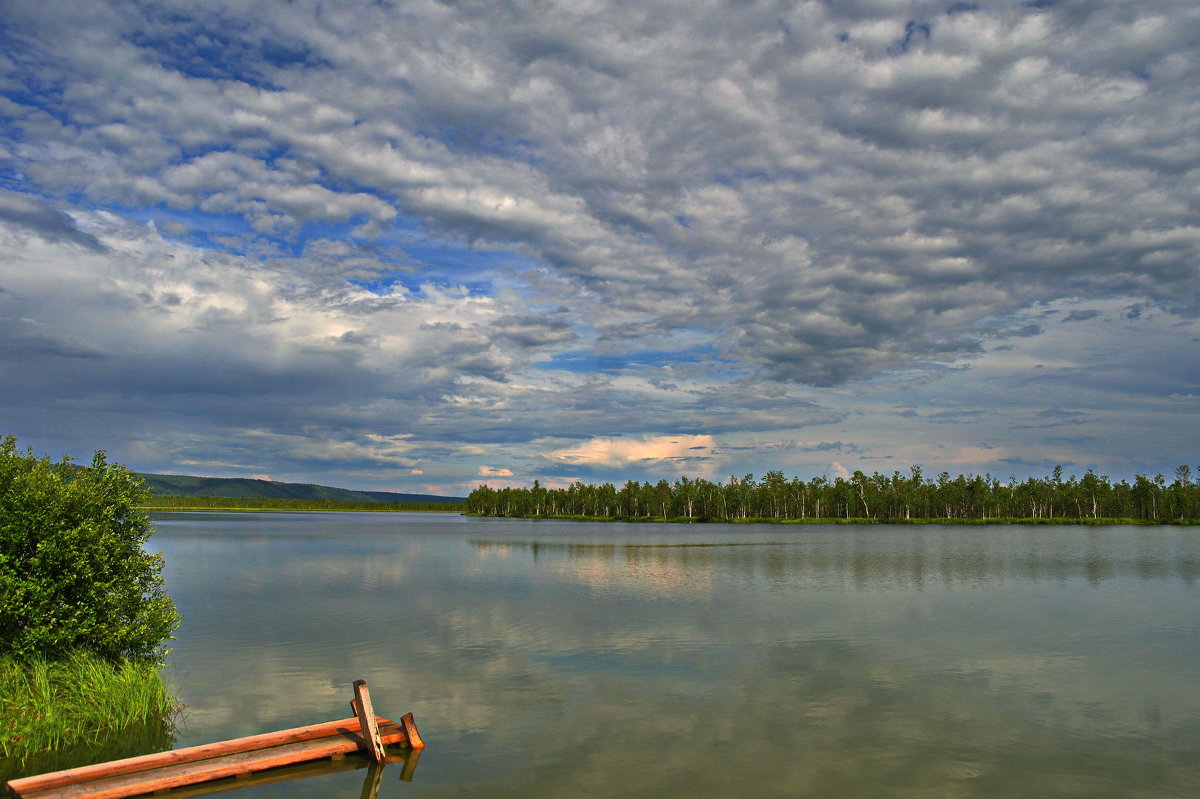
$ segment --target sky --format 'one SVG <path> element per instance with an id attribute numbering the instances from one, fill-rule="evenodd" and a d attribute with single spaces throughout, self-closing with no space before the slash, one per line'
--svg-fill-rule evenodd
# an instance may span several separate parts
<path id="1" fill-rule="evenodd" d="M 366 489 L 464 495 L 471 487 L 759 475 L 770 469 L 807 479 L 863 471 L 1044 476 L 1056 465 L 1122 479 L 1200 462 L 1200 6 L 1193 0 L 939 0 L 365 2 L 0 0 L 0 430 L 41 454 L 87 460 L 96 448 L 137 471 L 272 479 Z"/>

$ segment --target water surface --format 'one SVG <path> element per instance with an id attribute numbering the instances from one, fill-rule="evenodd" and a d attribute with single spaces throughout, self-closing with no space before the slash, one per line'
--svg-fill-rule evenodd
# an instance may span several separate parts
<path id="1" fill-rule="evenodd" d="M 597 797 L 1012 797 L 1192 797 L 1200 791 L 1200 528 L 626 525 L 467 518 L 440 514 L 181 514 L 156 515 L 169 590 L 186 618 L 170 659 L 190 711 L 176 745 L 201 743 L 346 716 L 353 679 L 368 679 L 377 711 L 394 718 L 411 709 L 428 744 L 410 783 L 386 768 L 380 796 Z M 242 797 L 360 796 L 365 770 L 241 790 Z"/>

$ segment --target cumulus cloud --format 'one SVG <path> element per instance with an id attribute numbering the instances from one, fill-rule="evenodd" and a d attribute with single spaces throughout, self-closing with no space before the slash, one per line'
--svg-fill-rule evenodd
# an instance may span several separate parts
<path id="1" fill-rule="evenodd" d="M 1200 113 L 1200 7 L 1188 0 L 1129 3 L 740 3 L 557 4 L 540 2 L 331 6 L 323 4 L 88 3 L 48 0 L 6 8 L 0 207 L 6 257 L 0 271 L 0 358 L 13 365 L 5 411 L 36 436 L 64 428 L 49 417 L 80 418 L 71 396 L 145 452 L 252 464 L 241 430 L 270 432 L 271 474 L 304 476 L 316 463 L 426 469 L 429 483 L 462 481 L 496 453 L 587 468 L 676 463 L 671 455 L 625 458 L 677 432 L 752 447 L 785 429 L 797 440 L 844 440 L 904 409 L 905 388 L 940 378 L 970 396 L 956 369 L 993 376 L 1050 341 L 1105 352 L 1100 312 L 1185 341 L 1200 307 L 1200 224 L 1193 209 Z M 1046 351 L 1038 384 L 1016 383 L 1043 410 L 1110 376 L 1113 399 L 1129 400 L 1123 376 Z M 973 428 L 994 403 L 926 409 L 904 423 Z M 1178 354 L 1176 376 L 1154 390 L 1195 394 L 1195 358 Z M 161 432 L 149 442 L 136 415 L 153 413 Z M 414 436 L 404 451 L 366 437 Z M 1009 410 L 1009 429 L 1040 421 Z M 704 455 L 741 468 L 732 449 Z"/>
<path id="2" fill-rule="evenodd" d="M 712 455 L 716 446 L 712 435 L 672 436 L 647 436 L 640 439 L 609 439 L 595 438 L 573 447 L 550 451 L 547 455 L 550 459 L 569 464 L 592 464 L 611 467 L 618 467 L 642 461 L 664 461 L 685 462 L 702 460 Z"/>

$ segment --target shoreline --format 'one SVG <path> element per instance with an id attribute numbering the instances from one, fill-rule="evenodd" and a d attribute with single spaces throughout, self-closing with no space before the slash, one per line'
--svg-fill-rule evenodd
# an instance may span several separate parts
<path id="1" fill-rule="evenodd" d="M 1199 519 L 1147 520 L 1120 518 L 1033 517 L 1029 518 L 1001 517 L 957 519 L 949 518 L 933 518 L 929 519 L 817 518 L 738 517 L 730 518 L 704 517 L 624 517 L 569 515 L 523 515 L 519 514 L 501 515 L 465 512 L 461 515 L 474 517 L 593 522 L 622 522 L 642 524 L 787 524 L 861 525 L 1027 526 L 1197 526 Z"/>

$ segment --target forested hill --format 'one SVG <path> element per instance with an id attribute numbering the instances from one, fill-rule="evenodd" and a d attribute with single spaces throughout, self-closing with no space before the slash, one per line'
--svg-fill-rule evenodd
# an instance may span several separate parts
<path id="1" fill-rule="evenodd" d="M 242 478 L 216 478 L 178 475 L 140 474 L 154 497 L 210 497 L 248 499 L 330 500 L 340 502 L 375 503 L 461 503 L 466 498 L 378 491 L 358 491 L 311 484 L 301 484 Z"/>

